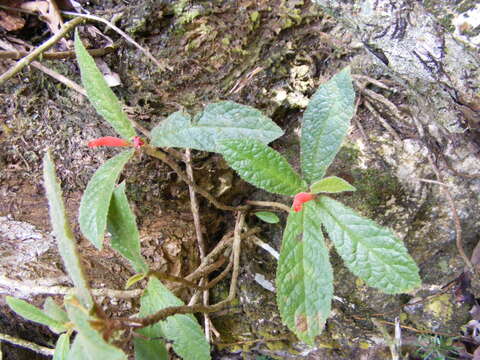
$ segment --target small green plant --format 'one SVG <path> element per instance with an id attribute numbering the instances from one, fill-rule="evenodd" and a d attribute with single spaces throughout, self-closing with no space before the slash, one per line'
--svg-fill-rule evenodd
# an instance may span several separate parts
<path id="1" fill-rule="evenodd" d="M 322 331 L 330 312 L 333 293 L 333 275 L 323 234 L 324 229 L 348 268 L 369 285 L 391 294 L 409 291 L 420 284 L 418 269 L 403 244 L 390 231 L 359 215 L 339 202 L 325 195 L 356 190 L 349 182 L 334 176 L 324 177 L 327 169 L 335 157 L 346 134 L 353 113 L 354 93 L 349 68 L 345 69 L 319 88 L 312 98 L 303 116 L 301 147 L 301 177 L 288 163 L 286 159 L 267 145 L 284 133 L 278 126 L 256 109 L 228 101 L 211 104 L 193 118 L 185 112 L 175 112 L 154 128 L 149 143 L 137 137 L 132 123 L 122 110 L 120 103 L 104 80 L 95 63 L 83 46 L 77 34 L 75 46 L 83 83 L 91 102 L 99 114 L 114 128 L 121 138 L 106 137 L 90 141 L 89 146 L 117 146 L 127 148 L 107 161 L 95 172 L 82 196 L 79 213 L 79 222 L 82 233 L 96 248 L 102 249 L 106 230 L 111 234 L 111 246 L 130 262 L 137 274 L 128 280 L 127 287 L 147 277 L 148 284 L 141 298 L 139 313 L 133 318 L 106 318 L 91 295 L 76 247 L 75 240 L 65 213 L 61 190 L 50 154 L 46 154 L 44 160 L 44 179 L 54 233 L 65 267 L 75 286 L 73 293 L 64 299 L 64 309 L 48 298 L 42 311 L 20 299 L 8 298 L 7 302 L 14 311 L 28 319 L 44 324 L 61 335 L 58 340 L 54 359 L 126 359 L 127 355 L 114 342 L 126 334 L 132 334 L 136 359 L 168 359 L 165 341 L 170 341 L 176 354 L 185 359 L 210 359 L 209 346 L 196 319 L 189 313 L 217 311 L 232 299 L 207 307 L 198 305 L 186 306 L 163 285 L 157 272 L 151 269 L 141 254 L 139 235 L 135 217 L 129 206 L 124 182 L 117 186 L 118 179 L 126 163 L 140 151 L 164 160 L 180 174 L 181 170 L 154 147 L 180 147 L 220 153 L 234 170 L 246 181 L 269 192 L 295 197 L 285 227 L 276 280 L 278 305 L 283 322 L 302 340 L 311 345 Z M 201 188 L 195 188 L 218 208 L 238 211 L 240 220 L 251 209 L 247 206 L 234 207 L 223 205 Z M 239 258 L 238 251 L 242 219 L 236 225 L 232 259 L 234 270 Z M 269 211 L 256 211 L 255 215 L 268 223 L 276 223 L 280 219 Z M 236 280 L 232 274 L 231 293 L 234 297 Z M 70 347 L 70 336 L 75 330 L 77 334 Z"/>
<path id="2" fill-rule="evenodd" d="M 452 345 L 455 338 L 440 336 L 431 336 L 423 335 L 418 337 L 419 347 L 415 353 L 415 355 L 421 356 L 422 360 L 450 360 L 457 359 L 459 354 L 458 348 Z"/>

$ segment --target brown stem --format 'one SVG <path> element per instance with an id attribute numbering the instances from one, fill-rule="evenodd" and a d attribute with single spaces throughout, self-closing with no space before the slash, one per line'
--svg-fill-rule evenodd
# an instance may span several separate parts
<path id="1" fill-rule="evenodd" d="M 229 296 L 224 300 L 216 304 L 206 306 L 202 304 L 180 306 L 165 308 L 152 315 L 142 318 L 118 319 L 112 321 L 112 325 L 121 328 L 129 327 L 138 328 L 147 327 L 167 318 L 168 317 L 177 314 L 184 314 L 200 312 L 207 313 L 215 312 L 221 310 L 226 305 L 230 303 L 235 297 L 239 270 L 240 255 L 241 247 L 241 237 L 240 232 L 243 227 L 245 219 L 245 214 L 239 211 L 237 218 L 234 234 L 233 253 L 233 267 L 232 278 L 230 284 Z"/>
<path id="2" fill-rule="evenodd" d="M 143 148 L 147 154 L 160 160 L 172 168 L 176 172 L 180 179 L 193 188 L 195 192 L 203 196 L 217 208 L 221 210 L 232 211 L 243 211 L 247 209 L 247 206 L 241 206 L 235 207 L 226 205 L 219 201 L 212 195 L 209 192 L 197 185 L 189 179 L 188 175 L 185 173 L 183 171 L 177 163 L 171 159 L 163 152 L 149 145 L 145 145 Z"/>
<path id="3" fill-rule="evenodd" d="M 441 186 L 446 196 L 450 206 L 455 225 L 456 233 L 456 246 L 458 251 L 465 263 L 469 268 L 470 270 L 474 270 L 473 266 L 470 260 L 467 256 L 463 248 L 462 231 L 461 223 L 458 214 L 452 194 L 447 186 Z M 431 155 L 429 155 L 428 158 L 431 165 L 436 175 L 439 182 L 444 183 L 442 176 Z"/>

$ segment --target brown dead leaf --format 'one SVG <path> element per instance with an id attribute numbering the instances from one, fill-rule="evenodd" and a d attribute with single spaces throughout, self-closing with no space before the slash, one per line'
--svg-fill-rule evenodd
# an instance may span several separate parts
<path id="1" fill-rule="evenodd" d="M 45 0 L 43 1 L 28 1 L 20 5 L 20 7 L 25 10 L 38 13 L 42 16 L 42 20 L 46 22 L 49 28 L 54 35 L 60 30 L 63 25 L 63 21 L 61 17 L 60 12 L 54 0 Z"/>
<path id="2" fill-rule="evenodd" d="M 21 15 L 21 13 L 13 11 L 5 10 L 0 10 L 0 27 L 4 28 L 7 31 L 13 31 L 18 30 L 23 28 L 25 24 L 25 19 Z M 7 1 L 6 5 L 10 7 L 16 7 L 16 2 L 9 2 Z"/>

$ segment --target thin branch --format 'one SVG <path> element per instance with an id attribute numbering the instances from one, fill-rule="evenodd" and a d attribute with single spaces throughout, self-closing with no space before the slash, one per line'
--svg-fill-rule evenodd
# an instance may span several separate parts
<path id="1" fill-rule="evenodd" d="M 249 200 L 245 202 L 249 205 L 263 207 L 277 208 L 282 210 L 288 213 L 290 213 L 291 209 L 286 205 L 281 203 L 276 202 L 262 201 L 253 201 Z"/>
<path id="2" fill-rule="evenodd" d="M 189 184 L 189 192 L 191 208 L 192 213 L 193 217 L 200 257 L 202 261 L 205 257 L 205 243 L 203 237 L 199 212 L 199 208 L 194 188 Z M 192 183 L 195 183 L 191 161 L 191 150 L 187 148 L 185 152 L 185 160 L 187 176 Z M 210 342 L 210 326 L 211 324 L 209 319 L 208 314 L 204 314 L 205 335 L 208 342 Z M 208 306 L 209 302 L 209 290 L 207 289 L 203 291 L 203 304 Z M 206 284 L 206 278 L 201 278 L 200 285 Z"/>
<path id="3" fill-rule="evenodd" d="M 470 260 L 467 256 L 464 250 L 463 244 L 461 223 L 458 214 L 453 197 L 448 187 L 444 186 L 443 189 L 449 203 L 454 221 L 455 225 L 456 233 L 456 246 L 458 251 L 465 263 L 473 273 L 474 268 Z M 435 163 L 431 154 L 429 154 L 428 159 L 432 168 L 436 175 L 439 182 L 444 183 L 442 176 L 436 164 Z"/>
<path id="4" fill-rule="evenodd" d="M 86 96 L 86 91 L 79 85 L 74 82 L 63 75 L 43 65 L 37 61 L 32 61 L 31 65 L 62 83 L 68 87 L 76 91 L 85 96 Z M 12 52 L 18 52 L 16 48 L 8 42 L 0 40 L 0 47 L 1 47 Z"/>
<path id="5" fill-rule="evenodd" d="M 10 343 L 16 345 L 26 348 L 35 352 L 46 356 L 53 356 L 54 352 L 54 349 L 49 348 L 42 346 L 36 344 L 28 341 L 11 336 L 6 334 L 0 333 L 0 339 L 1 341 L 5 341 Z"/>
<path id="6" fill-rule="evenodd" d="M 204 197 L 209 201 L 216 207 L 221 210 L 232 211 L 242 211 L 248 208 L 244 206 L 235 207 L 226 205 L 217 200 L 217 199 L 206 190 L 197 185 L 189 179 L 188 175 L 185 173 L 183 171 L 177 163 L 171 159 L 163 152 L 149 145 L 145 145 L 143 148 L 145 153 L 160 160 L 169 166 L 175 171 L 182 181 L 193 188 L 196 193 L 198 193 Z"/>
<path id="7" fill-rule="evenodd" d="M 73 287 L 59 286 L 46 286 L 36 285 L 33 281 L 23 282 L 11 279 L 4 276 L 0 276 L 0 287 L 1 287 L 7 290 L 0 289 L 0 293 L 9 294 L 21 293 L 16 296 L 27 298 L 36 295 L 44 295 L 48 294 L 53 295 L 63 295 L 70 294 L 74 289 Z M 121 299 L 136 298 L 142 294 L 143 290 L 118 290 L 101 288 L 99 289 L 90 289 L 93 296 L 114 298 Z"/>
<path id="8" fill-rule="evenodd" d="M 46 52 L 42 54 L 42 59 L 49 60 L 68 59 L 72 59 L 76 57 L 75 51 L 60 51 L 58 52 Z M 9 51 L 0 51 L 0 58 L 5 59 L 18 59 L 21 57 L 27 56 L 30 52 L 18 50 L 16 51 L 11 50 Z M 102 56 L 110 53 L 114 51 L 118 47 L 118 43 L 116 43 L 111 46 L 108 46 L 104 48 L 94 49 L 87 50 L 90 55 L 94 57 Z"/>
<path id="9" fill-rule="evenodd" d="M 374 116 L 393 137 L 396 140 L 401 144 L 402 140 L 398 133 L 394 130 L 392 126 L 378 113 L 370 103 L 369 101 L 365 100 L 364 99 L 364 103 L 367 108 Z"/>
<path id="10" fill-rule="evenodd" d="M 215 312 L 221 310 L 224 306 L 228 304 L 235 298 L 239 269 L 241 245 L 241 237 L 240 233 L 245 221 L 245 215 L 243 212 L 239 212 L 237 218 L 234 234 L 233 253 L 233 267 L 232 278 L 230 284 L 229 296 L 224 300 L 216 304 L 207 306 L 198 304 L 192 305 L 169 307 L 159 311 L 152 315 L 142 318 L 120 318 L 112 320 L 112 327 L 123 328 L 127 327 L 140 328 L 147 327 L 167 318 L 172 315 L 179 314 L 186 314 L 199 312 L 208 313 Z"/>
<path id="11" fill-rule="evenodd" d="M 57 43 L 61 39 L 71 30 L 81 23 L 84 20 L 80 18 L 76 18 L 67 23 L 65 23 L 59 31 L 53 36 L 46 41 L 41 45 L 20 60 L 12 67 L 0 76 L 0 85 L 1 85 L 23 69 L 24 67 L 28 65 L 43 53 L 49 49 Z"/>
<path id="12" fill-rule="evenodd" d="M 145 48 L 140 45 L 132 38 L 127 34 L 116 26 L 110 22 L 102 18 L 93 15 L 74 13 L 75 12 L 62 11 L 62 13 L 71 16 L 76 17 L 76 19 L 87 19 L 92 20 L 103 23 L 112 29 L 141 51 L 162 71 L 166 69 L 173 71 L 169 66 L 159 61 L 151 54 L 149 50 Z"/>
<path id="13" fill-rule="evenodd" d="M 81 86 L 76 83 L 63 75 L 43 65 L 39 62 L 37 61 L 33 61 L 31 65 L 41 71 L 67 86 L 67 87 L 72 89 L 76 91 L 82 95 L 86 97 L 87 95 L 86 90 Z"/>

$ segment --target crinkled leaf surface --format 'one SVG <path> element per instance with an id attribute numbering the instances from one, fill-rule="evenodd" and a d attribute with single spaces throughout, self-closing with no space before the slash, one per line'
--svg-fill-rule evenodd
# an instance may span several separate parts
<path id="1" fill-rule="evenodd" d="M 49 316 L 55 320 L 61 323 L 66 323 L 69 321 L 67 313 L 58 305 L 55 302 L 51 297 L 47 297 L 44 303 L 43 307 L 43 311 Z"/>
<path id="2" fill-rule="evenodd" d="M 110 206 L 107 219 L 107 227 L 112 236 L 110 245 L 129 261 L 136 272 L 146 272 L 149 268 L 140 252 L 140 239 L 135 216 L 131 210 L 125 192 L 125 182 L 122 182 L 114 191 L 110 202 Z"/>
<path id="3" fill-rule="evenodd" d="M 53 357 L 53 360 L 67 360 L 70 344 L 69 337 L 70 336 L 66 334 L 62 334 L 58 339 L 56 345 Z"/>
<path id="4" fill-rule="evenodd" d="M 184 359 L 199 360 L 210 359 L 210 349 L 203 332 L 194 315 L 178 315 L 170 316 L 170 317 L 148 328 L 154 336 L 163 336 L 173 342 L 173 348 L 176 353 Z M 140 316 L 143 317 L 153 314 L 169 306 L 179 306 L 184 305 L 182 301 L 176 297 L 156 278 L 150 278 L 147 289 L 141 299 Z"/>
<path id="5" fill-rule="evenodd" d="M 21 316 L 27 319 L 47 326 L 57 333 L 64 332 L 67 330 L 63 324 L 48 316 L 45 312 L 23 300 L 7 296 L 6 301 L 10 308 L 15 312 Z"/>
<path id="6" fill-rule="evenodd" d="M 313 344 L 315 336 L 320 334 L 330 313 L 333 293 L 333 277 L 328 250 L 325 245 L 316 203 L 311 201 L 303 204 L 303 210 L 299 212 L 291 212 L 288 217 L 283 239 L 277 271 L 276 285 L 277 289 L 277 302 L 283 322 L 303 341 L 309 344 Z"/>
<path id="7" fill-rule="evenodd" d="M 80 228 L 84 236 L 95 245 L 98 249 L 102 249 L 107 220 L 107 216 L 113 191 L 118 178 L 125 165 L 134 153 L 134 149 L 130 149 L 120 153 L 103 164 L 95 173 L 89 182 L 81 200 L 79 214 L 79 220 Z"/>
<path id="8" fill-rule="evenodd" d="M 253 138 L 266 144 L 283 135 L 283 131 L 269 118 L 265 116 L 257 109 L 229 101 L 223 101 L 206 106 L 203 112 L 192 121 L 188 114 L 177 112 L 171 115 L 151 131 L 152 139 L 151 144 L 158 147 L 181 147 L 213 152 L 219 152 L 218 142 L 227 139 Z"/>
<path id="9" fill-rule="evenodd" d="M 267 223 L 274 224 L 279 222 L 280 220 L 278 216 L 275 213 L 267 211 L 258 211 L 260 212 L 255 212 L 255 214 L 258 218 Z"/>
<path id="10" fill-rule="evenodd" d="M 169 359 L 167 350 L 163 341 L 159 339 L 150 340 L 138 337 L 134 337 L 134 342 L 135 360 L 149 360 L 153 359 L 158 360 L 167 360 Z M 150 338 L 156 338 L 156 332 L 143 329 L 138 331 L 142 336 Z"/>
<path id="11" fill-rule="evenodd" d="M 44 184 L 49 205 L 49 212 L 54 236 L 56 240 L 58 248 L 68 274 L 72 280 L 75 286 L 75 292 L 85 307 L 92 308 L 93 301 L 89 291 L 87 282 L 76 246 L 76 242 L 65 211 L 61 187 L 56 175 L 55 168 L 49 151 L 47 151 L 43 160 L 43 170 Z"/>
<path id="12" fill-rule="evenodd" d="M 294 170 L 283 156 L 271 148 L 256 140 L 250 139 L 243 139 L 241 140 L 225 140 L 221 142 L 221 152 L 228 164 L 246 181 L 269 192 L 292 196 L 306 189 L 306 184 Z"/>
<path id="13" fill-rule="evenodd" d="M 339 149 L 343 140 L 346 135 L 354 110 L 354 100 L 355 96 L 350 75 L 350 69 L 346 68 L 320 87 L 312 97 L 304 113 L 301 135 L 301 159 L 302 173 L 304 178 L 310 184 L 323 178 L 326 170 L 333 160 Z"/>
<path id="14" fill-rule="evenodd" d="M 120 136 L 129 141 L 135 136 L 135 131 L 131 122 L 123 111 L 119 101 L 106 82 L 102 74 L 97 67 L 94 60 L 87 51 L 83 45 L 77 31 L 75 37 L 75 51 L 81 74 L 82 83 L 86 90 L 88 98 L 96 110 L 116 131 Z"/>
<path id="15" fill-rule="evenodd" d="M 338 193 L 346 191 L 356 191 L 356 188 L 343 179 L 335 176 L 331 176 L 323 179 L 311 185 L 310 190 L 314 194 L 322 192 L 329 193 Z"/>
<path id="16" fill-rule="evenodd" d="M 91 326 L 90 321 L 91 320 L 86 309 L 81 307 L 76 298 L 72 297 L 73 298 L 66 299 L 65 303 L 68 315 L 75 326 L 75 330 L 78 332 L 76 341 L 78 337 L 84 350 L 83 358 L 90 360 L 106 359 L 111 360 L 127 360 L 127 356 L 118 348 L 108 343 L 103 339 L 102 335 Z"/>
<path id="17" fill-rule="evenodd" d="M 395 237 L 393 233 L 388 229 L 380 226 L 373 221 L 361 216 L 351 209 L 336 201 L 325 196 L 321 196 L 318 200 L 319 215 L 324 226 L 338 253 L 343 259 L 350 271 L 362 279 L 370 286 L 378 288 L 386 293 L 398 293 L 407 292 L 420 285 L 421 281 L 419 275 L 417 266 L 407 251 L 402 241 Z"/>

